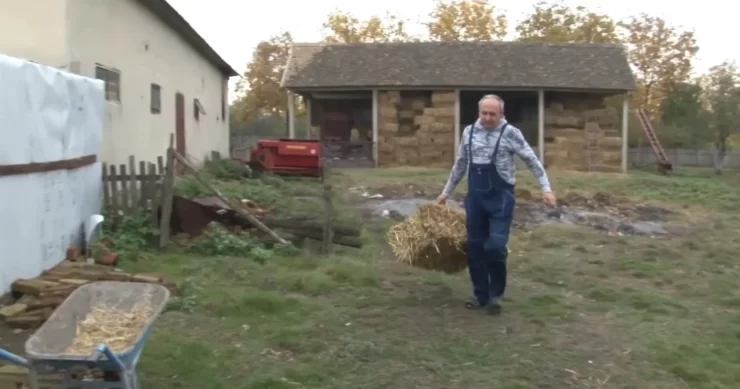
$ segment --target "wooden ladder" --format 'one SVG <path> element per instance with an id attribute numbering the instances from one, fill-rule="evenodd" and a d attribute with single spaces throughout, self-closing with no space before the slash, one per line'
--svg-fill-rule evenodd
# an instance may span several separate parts
<path id="1" fill-rule="evenodd" d="M 673 170 L 673 165 L 669 160 L 656 135 L 653 128 L 648 115 L 645 109 L 641 108 L 637 110 L 637 116 L 640 122 L 646 136 L 656 157 L 657 163 L 660 173 L 667 174 Z"/>

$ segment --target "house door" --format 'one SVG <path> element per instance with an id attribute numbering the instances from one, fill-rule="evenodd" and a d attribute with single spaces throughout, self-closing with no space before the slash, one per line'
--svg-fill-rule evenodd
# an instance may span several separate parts
<path id="1" fill-rule="evenodd" d="M 185 123 L 185 106 L 184 95 L 180 93 L 176 93 L 175 126 L 175 147 L 177 152 L 184 157 L 186 157 L 186 146 Z M 184 171 L 184 167 L 177 163 L 176 173 L 181 173 Z"/>

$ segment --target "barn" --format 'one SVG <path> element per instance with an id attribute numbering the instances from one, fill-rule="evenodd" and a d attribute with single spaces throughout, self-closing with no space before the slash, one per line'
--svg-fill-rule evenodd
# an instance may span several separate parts
<path id="1" fill-rule="evenodd" d="M 623 172 L 627 170 L 628 93 L 635 89 L 635 82 L 624 47 L 619 45 L 526 43 L 518 42 L 407 42 L 347 44 L 294 43 L 281 84 L 288 92 L 288 130 L 290 137 L 295 137 L 295 116 L 297 95 L 305 105 L 312 133 L 317 134 L 328 154 L 340 164 L 348 166 L 450 166 L 457 152 L 462 130 L 477 119 L 477 101 L 486 94 L 495 93 L 505 99 L 507 120 L 519 128 L 547 166 L 576 171 Z"/>

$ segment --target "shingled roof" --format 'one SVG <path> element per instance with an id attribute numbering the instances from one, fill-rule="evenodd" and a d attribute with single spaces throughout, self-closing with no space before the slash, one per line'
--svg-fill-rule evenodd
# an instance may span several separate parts
<path id="1" fill-rule="evenodd" d="M 629 65 L 625 49 L 619 45 L 587 44 L 563 44 L 508 42 L 410 42 L 404 43 L 329 44 L 321 43 L 294 43 L 281 86 L 289 89 L 328 88 L 407 87 L 491 87 L 516 88 L 570 89 L 626 91 L 635 89 L 635 81 Z"/>

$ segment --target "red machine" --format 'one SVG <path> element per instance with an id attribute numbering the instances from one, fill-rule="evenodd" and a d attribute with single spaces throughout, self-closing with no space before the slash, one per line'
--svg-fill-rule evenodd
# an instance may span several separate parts
<path id="1" fill-rule="evenodd" d="M 263 170 L 274 174 L 283 175 L 292 175 L 321 176 L 320 149 L 320 144 L 318 140 L 278 139 L 259 140 L 257 147 L 251 150 L 249 166 L 256 170 Z"/>

